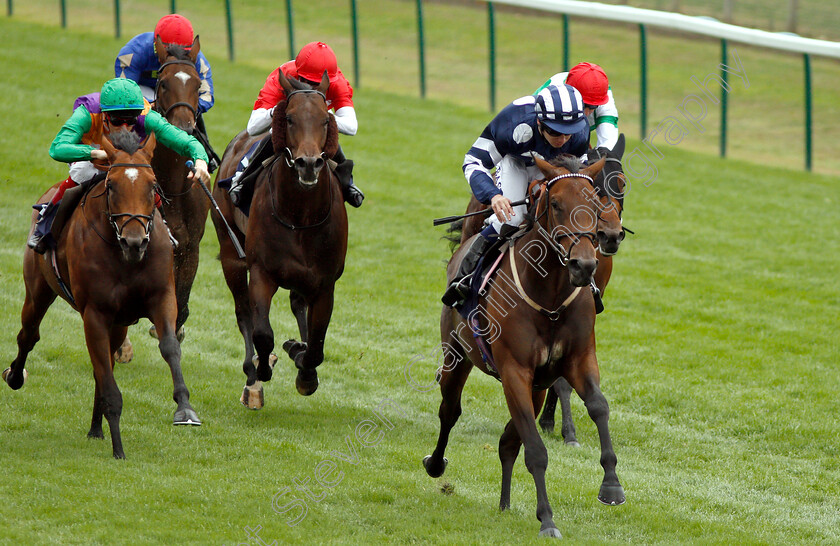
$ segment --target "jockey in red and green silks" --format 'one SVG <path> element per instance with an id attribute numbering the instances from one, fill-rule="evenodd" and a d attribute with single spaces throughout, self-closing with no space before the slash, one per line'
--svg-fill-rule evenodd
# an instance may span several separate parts
<path id="1" fill-rule="evenodd" d="M 195 164 L 195 175 L 190 174 L 190 179 L 195 176 L 208 183 L 207 155 L 203 147 L 196 139 L 180 129 L 170 124 L 156 112 L 151 111 L 136 82 L 121 77 L 105 82 L 100 93 L 89 94 L 76 99 L 73 113 L 60 130 L 50 146 L 49 154 L 55 160 L 70 163 L 70 176 L 61 183 L 49 203 L 42 206 L 38 221 L 28 243 L 29 247 L 41 252 L 46 251 L 46 244 L 41 244 L 49 232 L 59 203 L 67 189 L 92 179 L 100 171 L 94 164 L 107 160 L 107 154 L 98 147 L 102 137 L 109 136 L 112 131 L 127 130 L 134 132 L 144 140 L 149 133 L 155 134 L 156 140 L 180 154 L 192 158 Z"/>

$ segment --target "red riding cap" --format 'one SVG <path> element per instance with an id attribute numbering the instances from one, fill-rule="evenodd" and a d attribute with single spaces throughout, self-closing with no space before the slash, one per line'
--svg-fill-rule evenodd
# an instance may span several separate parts
<path id="1" fill-rule="evenodd" d="M 607 93 L 609 86 L 607 77 L 603 69 L 598 65 L 586 62 L 578 64 L 569 71 L 566 81 L 566 83 L 572 86 L 580 92 L 584 103 L 590 105 L 597 106 L 602 105 L 607 103 L 609 99 Z"/>
<path id="2" fill-rule="evenodd" d="M 336 56 L 331 48 L 326 44 L 322 42 L 312 42 L 303 47 L 295 59 L 295 64 L 298 76 L 314 82 L 320 82 L 326 69 L 330 82 L 334 81 L 337 76 L 338 69 Z"/>
<path id="3" fill-rule="evenodd" d="M 178 45 L 188 50 L 192 46 L 194 38 L 193 29 L 189 20 L 182 16 L 177 14 L 173 14 L 162 17 L 158 22 L 155 28 L 154 33 L 155 37 L 159 36 L 162 42 L 166 45 Z"/>

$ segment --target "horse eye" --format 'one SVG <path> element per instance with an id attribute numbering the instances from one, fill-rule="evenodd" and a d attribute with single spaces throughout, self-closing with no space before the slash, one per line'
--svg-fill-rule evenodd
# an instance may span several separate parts
<path id="1" fill-rule="evenodd" d="M 554 211 L 558 213 L 561 211 L 561 208 L 559 204 L 556 200 L 552 200 L 551 202 L 551 206 Z"/>
<path id="2" fill-rule="evenodd" d="M 286 123 L 290 125 L 293 123 L 292 117 L 287 115 L 286 118 Z"/>

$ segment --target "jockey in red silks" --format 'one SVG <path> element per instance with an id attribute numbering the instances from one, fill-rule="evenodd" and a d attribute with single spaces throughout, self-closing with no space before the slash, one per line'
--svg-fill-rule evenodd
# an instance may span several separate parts
<path id="1" fill-rule="evenodd" d="M 318 87 L 325 71 L 330 82 L 326 95 L 327 106 L 333 111 L 339 132 L 351 136 L 356 134 L 358 125 L 352 99 L 353 89 L 337 65 L 337 60 L 333 51 L 327 44 L 320 42 L 312 42 L 303 47 L 295 59 L 285 63 L 270 73 L 263 87 L 260 91 L 247 125 L 247 132 L 252 136 L 261 135 L 270 130 L 274 109 L 278 102 L 285 99 L 285 93 L 278 82 L 278 74 L 280 70 L 288 78 L 294 78 L 313 87 Z M 232 181 L 230 195 L 235 204 L 239 204 L 241 191 L 250 192 L 252 184 L 261 168 L 262 162 L 272 154 L 270 134 L 262 140 L 251 157 L 247 159 L 247 168 Z M 353 182 L 352 173 L 353 161 L 346 158 L 340 146 L 333 159 L 337 164 L 335 171 L 341 185 L 345 201 L 355 207 L 360 207 L 365 196 Z"/>
<path id="2" fill-rule="evenodd" d="M 156 140 L 180 154 L 192 158 L 195 164 L 195 174 L 190 173 L 189 178 L 197 177 L 208 183 L 210 179 L 207 167 L 207 156 L 202 145 L 196 139 L 177 127 L 168 123 L 162 116 L 151 110 L 138 85 L 130 79 L 116 78 L 105 83 L 100 92 L 82 96 L 76 99 L 73 113 L 57 134 L 50 147 L 50 156 L 55 160 L 70 163 L 69 177 L 61 183 L 56 192 L 48 203 L 36 206 L 40 211 L 39 217 L 27 244 L 37 252 L 44 253 L 49 245 L 55 243 L 49 235 L 59 204 L 66 190 L 92 179 L 101 172 L 94 164 L 107 159 L 106 152 L 98 148 L 102 138 L 114 131 L 128 130 L 134 132 L 143 140 L 150 132 L 155 135 Z"/>

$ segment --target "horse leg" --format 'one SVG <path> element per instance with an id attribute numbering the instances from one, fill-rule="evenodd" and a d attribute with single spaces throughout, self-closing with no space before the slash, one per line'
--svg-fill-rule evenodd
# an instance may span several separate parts
<path id="1" fill-rule="evenodd" d="M 612 445 L 608 426 L 609 412 L 608 403 L 600 388 L 597 365 L 593 351 L 582 372 L 573 376 L 570 382 L 583 400 L 590 417 L 597 427 L 601 448 L 601 456 L 600 461 L 604 471 L 604 478 L 598 496 L 598 500 L 607 505 L 619 505 L 625 503 L 625 495 L 616 473 L 617 458 Z"/>
<path id="2" fill-rule="evenodd" d="M 323 352 L 326 334 L 331 317 L 334 300 L 334 285 L 315 296 L 307 311 L 307 326 L 306 330 L 308 334 L 306 349 L 295 355 L 294 359 L 298 372 L 296 379 L 296 388 L 301 395 L 307 396 L 313 394 L 317 389 L 319 383 L 316 368 L 323 362 L 324 356 Z"/>
<path id="3" fill-rule="evenodd" d="M 513 467 L 518 456 L 522 442 L 520 438 L 512 419 L 507 424 L 499 442 L 499 453 L 502 469 L 502 484 L 500 498 L 500 510 L 505 510 L 510 508 L 510 491 Z M 545 391 L 534 392 L 532 397 L 536 416 L 542 406 Z"/>
<path id="4" fill-rule="evenodd" d="M 27 376 L 24 369 L 26 358 L 40 338 L 39 327 L 47 311 L 57 296 L 49 286 L 33 259 L 30 264 L 28 260 L 24 262 L 25 298 L 21 313 L 21 329 L 17 337 L 18 353 L 10 367 L 3 371 L 2 377 L 13 390 L 21 389 Z"/>
<path id="5" fill-rule="evenodd" d="M 251 319 L 253 323 L 253 344 L 258 356 L 258 365 L 256 369 L 256 376 L 259 381 L 268 381 L 272 378 L 271 356 L 274 346 L 274 333 L 269 320 L 271 301 L 278 288 L 276 281 L 266 272 L 258 266 L 252 269 L 248 286 L 248 294 L 251 304 Z"/>
<path id="6" fill-rule="evenodd" d="M 558 395 L 554 389 L 555 384 L 548 390 L 543 411 L 539 419 L 539 424 L 544 433 L 551 434 L 554 432 L 555 424 L 555 414 Z"/>
<path id="7" fill-rule="evenodd" d="M 525 464 L 534 479 L 537 495 L 537 506 L 536 515 L 541 524 L 539 536 L 561 538 L 560 533 L 553 521 L 553 513 L 548 498 L 545 480 L 548 458 L 547 452 L 536 426 L 536 416 L 532 390 L 533 380 L 533 371 L 523 368 L 508 356 L 500 354 L 496 362 L 506 362 L 500 368 L 504 392 L 513 423 L 525 449 Z M 503 353 L 501 349 L 493 353 Z"/>
<path id="8" fill-rule="evenodd" d="M 99 401 L 100 411 L 107 421 L 109 426 L 112 442 L 112 449 L 113 457 L 119 459 L 125 458 L 120 435 L 119 424 L 122 407 L 122 397 L 113 375 L 113 352 L 110 347 L 112 343 L 109 334 L 109 319 L 96 311 L 86 309 L 83 313 L 84 327 L 86 342 L 93 366 L 94 376 L 96 382 L 94 410 L 96 416 L 96 397 Z"/>
<path id="9" fill-rule="evenodd" d="M 102 426 L 103 408 L 103 402 L 99 386 L 94 373 L 95 385 L 94 402 L 91 422 L 91 426 L 87 435 L 90 438 L 100 439 L 104 438 Z M 121 347 L 125 345 L 128 339 L 127 332 L 128 328 L 124 326 L 113 326 L 109 335 L 111 352 L 113 356 L 111 360 L 112 371 L 116 361 L 120 361 L 117 356 L 120 354 Z M 124 341 L 120 342 L 121 338 Z"/>
<path id="10" fill-rule="evenodd" d="M 573 389 L 566 379 L 561 377 L 553 385 L 551 391 L 555 394 L 561 405 L 561 433 L 564 440 L 565 444 L 574 447 L 581 447 L 576 438 L 576 431 L 572 416 L 570 398 Z"/>
<path id="11" fill-rule="evenodd" d="M 117 362 L 124 363 L 128 363 L 133 359 L 134 353 L 132 344 L 127 333 L 127 327 L 124 339 L 114 352 L 114 357 Z"/>
<path id="12" fill-rule="evenodd" d="M 283 348 L 292 359 L 294 360 L 298 354 L 306 350 L 308 337 L 307 312 L 307 306 L 305 298 L 298 292 L 291 290 L 289 296 L 291 309 L 296 319 L 299 331 L 301 337 L 301 341 L 290 339 L 283 343 Z"/>
<path id="13" fill-rule="evenodd" d="M 184 338 L 184 325 L 189 315 L 189 308 L 188 304 L 191 290 L 198 269 L 199 248 L 191 236 L 188 244 L 180 245 L 175 251 L 175 289 L 177 304 L 176 335 L 180 343 Z M 206 219 L 206 216 L 201 217 Z"/>
<path id="14" fill-rule="evenodd" d="M 189 392 L 183 378 L 181 367 L 181 353 L 180 344 L 176 338 L 175 327 L 177 312 L 177 306 L 174 292 L 169 292 L 151 314 L 151 319 L 159 334 L 159 352 L 170 367 L 173 383 L 173 398 L 177 405 L 173 421 L 173 425 L 201 425 L 201 422 L 189 402 Z"/>
<path id="15" fill-rule="evenodd" d="M 423 464 L 429 477 L 437 478 L 443 474 L 448 463 L 448 459 L 444 455 L 447 446 L 450 433 L 461 414 L 461 397 L 464 386 L 473 367 L 472 363 L 459 354 L 454 366 L 450 368 L 444 362 L 444 368 L 440 375 L 439 382 L 442 398 L 439 410 L 440 430 L 438 439 L 435 449 L 431 455 L 427 455 L 423 460 Z M 455 344 L 450 345 L 454 347 L 460 347 Z"/>

